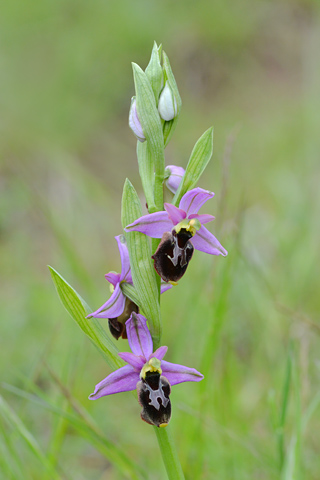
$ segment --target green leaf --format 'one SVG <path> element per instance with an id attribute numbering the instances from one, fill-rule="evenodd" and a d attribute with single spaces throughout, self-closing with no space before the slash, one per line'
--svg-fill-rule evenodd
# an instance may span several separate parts
<path id="1" fill-rule="evenodd" d="M 159 292 L 156 278 L 156 274 L 152 264 L 150 243 L 148 237 L 142 233 L 133 231 L 126 233 L 126 236 L 130 259 L 133 283 L 141 306 L 149 323 L 149 327 L 153 340 L 155 349 L 159 345 L 161 336 L 161 320 L 159 298 Z M 122 201 L 122 224 L 124 228 L 142 215 L 141 206 L 138 196 L 134 188 L 127 178 L 124 185 Z"/>
<path id="2" fill-rule="evenodd" d="M 182 179 L 179 187 L 175 195 L 172 203 L 175 205 L 178 205 L 183 195 L 188 191 L 195 187 L 206 167 L 211 158 L 213 150 L 213 127 L 211 127 L 202 135 L 196 143 L 193 149 L 189 160 L 186 169 L 185 173 Z"/>
<path id="3" fill-rule="evenodd" d="M 101 352 L 106 361 L 113 370 L 125 365 L 117 354 L 118 350 L 109 338 L 97 319 L 86 319 L 87 315 L 93 311 L 90 308 L 77 292 L 73 289 L 59 273 L 51 267 L 49 266 L 50 271 L 59 297 L 63 305 L 67 311 L 76 322 L 81 329 L 91 340 L 94 344 Z"/>
<path id="4" fill-rule="evenodd" d="M 176 117 L 172 120 L 164 123 L 163 128 L 164 146 L 166 146 L 170 140 L 173 133 L 176 127 L 179 116 L 181 110 L 182 102 L 177 85 L 175 78 L 172 71 L 168 57 L 164 51 L 163 54 L 163 67 L 165 75 L 165 80 L 167 80 L 174 96 L 177 102 L 177 113 Z"/>
<path id="5" fill-rule="evenodd" d="M 154 194 L 155 203 L 158 210 L 163 210 L 163 184 L 165 164 L 164 157 L 164 147 L 162 125 L 158 111 L 152 87 L 146 74 L 137 64 L 132 63 L 136 95 L 136 106 L 138 115 L 142 128 L 144 134 L 146 138 L 150 152 L 150 159 L 148 156 L 148 162 L 152 162 L 155 173 Z M 147 167 L 140 166 L 141 171 L 147 171 Z"/>
<path id="6" fill-rule="evenodd" d="M 158 105 L 159 96 L 163 83 L 163 73 L 160 61 L 161 57 L 161 49 L 162 49 L 161 45 L 158 47 L 155 41 L 153 47 L 150 61 L 145 71 L 148 78 L 155 97 L 156 105 Z"/>

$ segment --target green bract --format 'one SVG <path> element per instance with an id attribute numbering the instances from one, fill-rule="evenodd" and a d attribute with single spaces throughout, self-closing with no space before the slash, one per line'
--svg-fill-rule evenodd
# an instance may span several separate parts
<path id="1" fill-rule="evenodd" d="M 181 99 L 175 79 L 170 64 L 168 57 L 164 51 L 163 54 L 163 66 L 165 81 L 167 81 L 172 91 L 174 96 L 177 103 L 177 114 L 174 119 L 167 122 L 164 122 L 163 129 L 164 145 L 166 146 L 170 140 L 173 133 L 176 127 L 179 116 L 181 109 L 182 103 Z"/>
<path id="2" fill-rule="evenodd" d="M 142 306 L 140 302 L 140 299 L 137 294 L 137 292 L 134 286 L 126 282 L 122 282 L 121 285 L 121 289 L 125 296 L 127 297 L 133 302 L 134 302 L 141 310 Z"/>
<path id="3" fill-rule="evenodd" d="M 213 151 L 213 127 L 211 127 L 199 138 L 194 147 L 187 165 L 186 170 L 181 182 L 172 202 L 176 207 L 185 193 L 195 187 L 211 158 Z"/>
<path id="4" fill-rule="evenodd" d="M 137 64 L 132 63 L 135 87 L 136 91 L 136 104 L 138 115 L 150 152 L 150 160 L 155 171 L 154 194 L 154 202 L 158 210 L 163 210 L 163 191 L 162 187 L 164 176 L 165 163 L 164 162 L 164 144 L 163 139 L 162 126 L 153 91 L 147 75 Z M 149 178 L 142 178 L 143 185 L 152 179 Z M 141 168 L 142 173 L 150 172 L 150 169 Z"/>
<path id="5" fill-rule="evenodd" d="M 160 61 L 161 61 L 161 54 L 162 46 L 157 46 L 155 41 L 153 48 L 150 61 L 145 71 L 148 78 L 154 94 L 156 102 L 156 106 L 158 103 L 160 92 L 163 86 L 163 73 Z"/>
<path id="6" fill-rule="evenodd" d="M 139 232 L 126 232 L 126 238 L 131 264 L 131 270 L 133 282 L 137 296 L 139 300 L 138 305 L 140 305 L 144 315 L 149 320 L 149 327 L 155 348 L 159 346 L 161 335 L 161 319 L 159 299 L 159 290 L 156 278 L 156 274 L 151 259 L 152 254 L 148 237 Z M 127 178 L 124 185 L 122 200 L 122 208 L 121 217 L 123 228 L 134 221 L 142 215 L 141 205 L 137 194 L 134 188 Z"/>
<path id="7" fill-rule="evenodd" d="M 151 154 L 148 142 L 140 143 L 142 142 L 137 141 L 137 156 L 139 168 L 139 172 L 145 196 L 148 209 L 151 213 L 157 210 L 155 203 L 154 194 L 154 165 L 152 153 Z"/>

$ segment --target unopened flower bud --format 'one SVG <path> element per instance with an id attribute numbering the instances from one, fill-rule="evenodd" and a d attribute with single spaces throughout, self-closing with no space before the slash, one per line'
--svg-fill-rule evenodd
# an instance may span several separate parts
<path id="1" fill-rule="evenodd" d="M 173 165 L 168 165 L 165 170 L 166 184 L 167 188 L 173 193 L 175 194 L 177 191 L 181 182 L 182 177 L 184 176 L 185 170 L 181 167 Z"/>
<path id="2" fill-rule="evenodd" d="M 134 96 L 131 101 L 131 103 L 129 115 L 129 125 L 131 129 L 137 138 L 140 142 L 144 142 L 146 139 L 143 132 L 141 124 L 138 117 L 136 106 L 136 100 Z"/>
<path id="3" fill-rule="evenodd" d="M 160 115 L 163 120 L 168 121 L 172 120 L 178 113 L 177 102 L 175 98 L 172 90 L 167 81 L 161 93 L 159 100 L 158 106 L 158 110 Z"/>

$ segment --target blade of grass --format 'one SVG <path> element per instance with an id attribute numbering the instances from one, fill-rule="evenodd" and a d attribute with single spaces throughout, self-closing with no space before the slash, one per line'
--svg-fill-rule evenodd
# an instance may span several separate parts
<path id="1" fill-rule="evenodd" d="M 315 412 L 319 406 L 320 404 L 320 391 L 313 399 L 307 408 L 306 411 L 303 416 L 302 423 L 302 431 L 305 432 L 307 428 L 308 424 L 312 417 Z"/>
<path id="2" fill-rule="evenodd" d="M 56 416 L 53 420 L 52 431 L 48 452 L 48 456 L 51 461 L 54 466 L 60 456 L 60 455 L 67 432 L 69 424 L 65 418 Z M 66 361 L 64 364 L 62 374 L 62 382 L 72 387 L 74 383 L 76 377 L 76 373 L 75 364 L 78 363 L 79 358 L 78 351 L 78 345 L 76 352 L 70 351 Z M 57 400 L 57 404 L 61 409 L 66 410 L 68 407 L 68 403 L 64 396 L 60 396 Z M 46 364 L 45 360 L 42 364 L 44 363 L 48 370 L 47 362 Z M 70 368 L 71 362 L 73 369 Z"/>
<path id="3" fill-rule="evenodd" d="M 278 454 L 279 456 L 279 468 L 281 472 L 284 466 L 285 458 L 285 443 L 284 430 L 289 399 L 290 388 L 291 384 L 292 362 L 292 345 L 290 344 L 289 346 L 287 358 L 286 368 L 283 386 L 282 395 L 282 400 L 280 410 L 279 421 L 277 431 Z"/>
<path id="4" fill-rule="evenodd" d="M 44 454 L 41 450 L 36 440 L 31 433 L 26 427 L 20 418 L 16 414 L 3 398 L 4 397 L 0 396 L 0 413 L 10 426 L 16 430 L 20 435 L 23 439 L 47 472 L 48 472 L 53 480 L 61 480 L 60 476 L 56 470 L 51 464 Z"/>
<path id="5" fill-rule="evenodd" d="M 90 421 L 88 423 L 74 414 L 70 413 L 55 405 L 52 401 L 40 388 L 35 385 L 29 385 L 36 391 L 37 396 L 24 391 L 11 385 L 3 383 L 2 387 L 18 396 L 38 405 L 47 410 L 64 418 L 88 441 L 117 467 L 126 478 L 136 480 L 146 479 L 146 475 L 142 468 L 127 457 L 125 453 L 112 441 L 108 440 L 96 425 L 87 412 L 85 417 Z M 81 412 L 82 407 L 76 409 Z"/>
<path id="6" fill-rule="evenodd" d="M 18 454 L 16 446 L 14 446 L 6 427 L 4 424 L 3 420 L 0 416 L 0 430 L 1 434 L 0 441 L 0 446 L 2 451 L 2 455 L 0 455 L 0 461 L 1 463 L 0 472 L 5 470 L 8 479 L 19 480 L 24 480 L 31 479 L 28 472 L 25 467 L 22 466 L 22 463 Z"/>
<path id="7" fill-rule="evenodd" d="M 299 367 L 296 360 L 296 356 L 293 351 L 292 366 L 292 378 L 294 399 L 295 409 L 295 416 L 294 435 L 296 440 L 295 442 L 293 455 L 294 467 L 293 479 L 299 480 L 301 476 L 301 453 L 302 441 L 301 437 L 302 431 L 302 422 L 301 399 L 301 387 L 300 374 Z"/>

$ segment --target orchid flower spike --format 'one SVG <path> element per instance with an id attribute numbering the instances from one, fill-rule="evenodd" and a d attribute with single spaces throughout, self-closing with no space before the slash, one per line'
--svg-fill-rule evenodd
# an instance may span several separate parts
<path id="1" fill-rule="evenodd" d="M 213 220 L 214 216 L 207 214 L 198 214 L 198 211 L 205 202 L 214 196 L 214 193 L 200 188 L 196 188 L 187 192 L 181 199 L 179 208 L 169 203 L 164 203 L 165 211 L 156 212 L 141 217 L 125 228 L 125 232 L 136 231 L 141 232 L 153 238 L 162 238 L 158 248 L 153 256 L 155 269 L 162 279 L 167 282 L 176 283 L 183 275 L 193 254 L 194 248 L 212 255 L 221 255 L 226 256 L 228 252 L 224 248 L 212 233 L 207 230 L 203 225 Z"/>
<path id="2" fill-rule="evenodd" d="M 112 294 L 108 301 L 103 304 L 99 309 L 87 316 L 87 318 L 107 318 L 111 334 L 117 339 L 121 336 L 123 339 L 127 338 L 126 334 L 125 323 L 133 312 L 139 313 L 139 307 L 127 297 L 126 297 L 121 288 L 122 283 L 126 282 L 132 285 L 131 267 L 130 266 L 129 254 L 124 235 L 115 236 L 116 242 L 117 240 L 121 261 L 121 273 L 110 272 L 104 276 L 110 284 L 110 289 Z M 163 284 L 161 287 L 161 294 L 172 286 Z"/>
<path id="3" fill-rule="evenodd" d="M 165 171 L 166 185 L 169 190 L 173 193 L 175 194 L 177 191 L 181 182 L 182 178 L 185 174 L 185 170 L 181 167 L 173 165 L 170 165 L 166 167 Z"/>
<path id="4" fill-rule="evenodd" d="M 154 352 L 152 338 L 147 326 L 147 321 L 145 317 L 133 312 L 126 324 L 127 337 L 132 353 L 119 353 L 119 355 L 128 365 L 118 369 L 96 385 L 94 393 L 90 395 L 88 399 L 95 400 L 104 396 L 126 391 L 131 391 L 137 389 L 139 403 L 142 407 L 141 418 L 148 423 L 160 427 L 164 427 L 169 423 L 171 415 L 171 405 L 169 396 L 171 392 L 171 386 L 184 382 L 191 381 L 197 382 L 203 379 L 203 375 L 193 368 L 172 363 L 162 360 L 167 351 L 167 346 L 162 346 Z"/>

